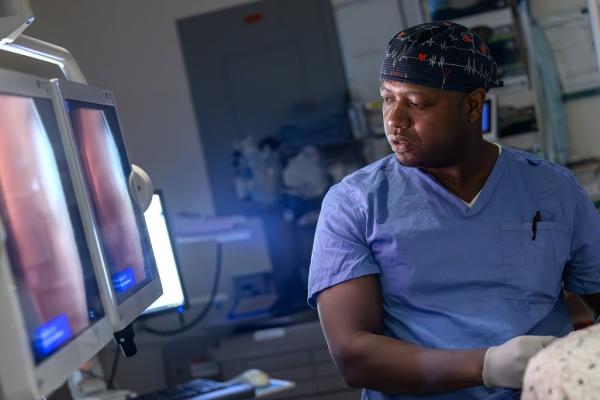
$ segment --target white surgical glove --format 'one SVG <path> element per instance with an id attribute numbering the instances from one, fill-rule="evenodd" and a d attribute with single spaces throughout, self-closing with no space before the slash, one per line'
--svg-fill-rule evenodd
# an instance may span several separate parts
<path id="1" fill-rule="evenodd" d="M 484 385 L 489 388 L 500 387 L 518 389 L 522 387 L 523 377 L 528 362 L 531 357 L 558 338 L 551 336 L 534 336 L 519 336 L 509 340 L 502 345 L 490 347 L 485 354 L 482 375 Z"/>

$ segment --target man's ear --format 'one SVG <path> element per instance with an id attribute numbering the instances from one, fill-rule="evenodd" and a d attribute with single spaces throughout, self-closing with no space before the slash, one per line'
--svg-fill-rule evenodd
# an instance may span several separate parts
<path id="1" fill-rule="evenodd" d="M 470 123 L 474 123 L 478 121 L 481 117 L 481 115 L 486 96 L 486 91 L 482 88 L 478 88 L 467 94 L 466 98 L 467 118 Z"/>

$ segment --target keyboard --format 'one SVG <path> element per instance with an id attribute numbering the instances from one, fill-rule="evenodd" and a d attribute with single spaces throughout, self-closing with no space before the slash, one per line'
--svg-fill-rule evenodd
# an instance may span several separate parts
<path id="1" fill-rule="evenodd" d="M 173 387 L 138 396 L 135 400 L 233 400 L 252 399 L 256 396 L 254 387 L 246 383 L 230 383 L 230 384 L 203 379 L 197 379 Z"/>

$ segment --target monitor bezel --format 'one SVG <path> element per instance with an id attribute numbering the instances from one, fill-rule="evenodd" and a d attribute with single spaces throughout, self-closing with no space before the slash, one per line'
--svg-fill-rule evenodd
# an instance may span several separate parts
<path id="1" fill-rule="evenodd" d="M 90 103 L 114 108 L 115 115 L 120 129 L 122 126 L 113 93 L 104 89 L 64 80 L 52 79 L 50 83 L 60 129 L 65 141 L 69 146 L 73 156 L 72 163 L 77 182 L 81 187 L 81 192 L 86 201 L 82 201 L 85 222 L 84 227 L 94 239 L 93 255 L 103 275 L 102 284 L 100 288 L 105 303 L 105 309 L 113 326 L 114 331 L 119 331 L 125 328 L 131 323 L 149 306 L 162 295 L 162 286 L 156 269 L 157 278 L 149 282 L 129 298 L 118 304 L 116 294 L 112 286 L 109 272 L 106 266 L 104 252 L 100 239 L 97 222 L 92 207 L 91 199 L 86 187 L 82 166 L 79 158 L 69 115 L 65 105 L 66 101 L 74 101 Z M 149 237 L 143 216 L 142 209 L 142 226 L 147 237 Z M 130 165 L 130 159 L 126 147 L 124 151 L 126 160 Z M 135 208 L 139 209 L 139 205 L 134 204 Z"/>
<path id="2" fill-rule="evenodd" d="M 177 252 L 176 243 L 169 217 L 166 213 L 166 209 L 165 198 L 161 189 L 155 189 L 153 195 L 158 195 L 161 203 L 167 231 L 173 252 L 173 254 L 175 261 L 175 265 L 179 275 L 183 296 L 183 305 L 176 307 L 170 307 L 146 313 L 142 313 L 138 319 L 146 319 L 170 313 L 177 311 L 180 306 L 186 311 L 189 307 L 189 300 L 183 279 L 182 272 Z"/>
<path id="3" fill-rule="evenodd" d="M 36 365 L 25 323 L 15 289 L 11 263 L 4 244 L 5 232 L 0 218 L 0 322 L 0 336 L 4 342 L 0 349 L 0 393 L 9 398 L 40 398 L 48 395 L 61 386 L 68 378 L 70 374 L 95 355 L 112 339 L 112 327 L 105 309 L 105 316 L 79 334 L 66 344 L 40 363 Z M 50 82 L 46 79 L 13 71 L 0 69 L 0 93 L 10 95 L 53 100 L 49 90 Z M 62 147 L 68 160 L 70 153 L 62 140 Z M 102 278 L 94 267 L 94 274 L 99 285 Z M 77 184 L 71 175 L 78 204 Z M 86 219 L 81 215 L 82 220 Z"/>

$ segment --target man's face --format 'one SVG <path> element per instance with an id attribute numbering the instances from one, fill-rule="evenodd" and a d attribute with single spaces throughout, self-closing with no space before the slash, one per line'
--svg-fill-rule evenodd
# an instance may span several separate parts
<path id="1" fill-rule="evenodd" d="M 458 92 L 445 91 L 413 84 L 390 81 L 382 81 L 380 88 L 383 105 L 382 108 L 385 131 L 387 139 L 400 163 L 405 166 L 427 168 L 438 168 L 453 165 L 460 156 L 462 148 L 468 139 L 468 106 L 465 100 L 466 94 Z"/>

